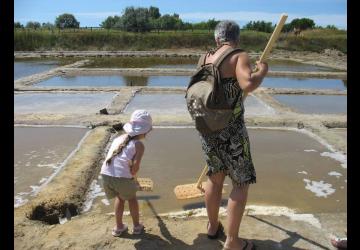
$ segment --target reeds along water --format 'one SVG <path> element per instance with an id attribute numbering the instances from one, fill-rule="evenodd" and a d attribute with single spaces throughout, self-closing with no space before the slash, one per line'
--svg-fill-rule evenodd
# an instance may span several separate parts
<path id="1" fill-rule="evenodd" d="M 214 47 L 214 43 L 213 32 L 206 31 L 194 32 L 190 30 L 184 31 L 162 32 L 158 33 L 154 32 L 142 33 L 121 32 L 108 30 L 67 32 L 39 30 L 30 30 L 16 29 L 14 32 L 14 50 L 19 51 L 48 50 L 56 49 L 71 50 L 102 50 L 105 43 L 108 50 L 152 50 L 184 48 L 195 48 L 202 49 Z M 287 50 L 308 51 L 322 52 L 328 48 L 333 48 L 345 53 L 347 52 L 347 32 L 342 30 L 336 31 L 328 30 L 324 29 L 305 32 L 303 36 L 297 36 L 287 33 L 281 33 L 277 46 L 278 48 Z M 243 30 L 241 33 L 241 47 L 246 50 L 260 51 L 264 49 L 271 34 L 249 30 Z"/>

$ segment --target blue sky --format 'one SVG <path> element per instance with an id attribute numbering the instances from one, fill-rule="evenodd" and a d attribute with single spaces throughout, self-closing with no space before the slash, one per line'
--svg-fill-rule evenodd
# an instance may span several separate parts
<path id="1" fill-rule="evenodd" d="M 305 17 L 313 19 L 317 25 L 325 26 L 331 24 L 343 29 L 347 28 L 347 0 L 228 0 L 224 1 L 212 0 L 185 0 L 179 1 L 159 0 L 155 1 L 139 0 L 64 0 L 59 1 L 55 0 L 14 0 L 14 21 L 18 21 L 25 25 L 27 21 L 50 22 L 54 22 L 56 16 L 63 13 L 73 13 L 82 26 L 97 26 L 110 15 L 121 15 L 122 11 L 128 6 L 141 7 L 147 7 L 154 6 L 159 8 L 161 14 L 170 14 L 177 13 L 183 21 L 194 22 L 205 21 L 212 18 L 217 20 L 230 19 L 237 21 L 241 26 L 252 20 L 264 20 L 275 24 L 278 20 L 281 13 L 288 13 L 288 23 L 293 19 Z"/>

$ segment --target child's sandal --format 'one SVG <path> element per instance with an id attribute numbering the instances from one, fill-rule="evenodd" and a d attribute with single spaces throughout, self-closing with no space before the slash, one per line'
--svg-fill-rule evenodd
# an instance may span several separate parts
<path id="1" fill-rule="evenodd" d="M 134 226 L 133 230 L 133 234 L 137 235 L 141 234 L 144 230 L 145 227 L 141 224 L 137 225 L 139 226 Z"/>
<path id="2" fill-rule="evenodd" d="M 114 237 L 118 237 L 124 232 L 128 230 L 128 228 L 126 224 L 123 224 L 123 228 L 119 229 L 115 228 L 112 230 L 112 234 Z"/>

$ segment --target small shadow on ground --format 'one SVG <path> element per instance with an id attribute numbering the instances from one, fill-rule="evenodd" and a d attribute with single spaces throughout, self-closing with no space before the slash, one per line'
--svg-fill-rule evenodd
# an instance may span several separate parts
<path id="1" fill-rule="evenodd" d="M 205 202 L 193 202 L 195 203 L 190 203 L 183 206 L 183 209 L 186 210 L 194 209 L 199 208 L 205 208 Z M 225 199 L 222 199 L 220 205 L 221 206 L 227 206 L 227 201 L 229 200 Z"/>

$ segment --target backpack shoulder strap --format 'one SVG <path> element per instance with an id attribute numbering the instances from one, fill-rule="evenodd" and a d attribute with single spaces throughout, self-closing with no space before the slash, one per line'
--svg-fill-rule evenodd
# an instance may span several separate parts
<path id="1" fill-rule="evenodd" d="M 219 68 L 221 64 L 225 59 L 226 57 L 235 52 L 241 52 L 245 50 L 238 48 L 229 48 L 223 52 L 217 59 L 214 63 L 213 63 L 215 67 Z"/>
<path id="2" fill-rule="evenodd" d="M 199 68 L 205 64 L 206 57 L 208 53 L 204 54 L 200 57 L 200 58 L 197 65 L 197 68 Z"/>

